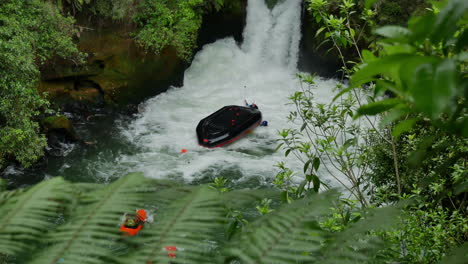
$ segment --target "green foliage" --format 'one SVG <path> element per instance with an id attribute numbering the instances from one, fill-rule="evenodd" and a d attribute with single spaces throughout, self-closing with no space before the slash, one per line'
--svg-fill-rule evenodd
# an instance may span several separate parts
<path id="1" fill-rule="evenodd" d="M 7 159 L 14 158 L 27 167 L 42 156 L 46 141 L 43 135 L 39 134 L 39 125 L 34 119 L 47 108 L 48 102 L 39 96 L 36 90 L 39 74 L 38 67 L 51 57 L 58 56 L 65 58 L 76 56 L 78 52 L 72 40 L 75 31 L 73 27 L 74 20 L 62 16 L 56 7 L 48 2 L 36 0 L 29 1 L 7 0 L 0 2 L 0 72 L 3 72 L 0 76 L 0 169 Z"/>
<path id="2" fill-rule="evenodd" d="M 84 0 L 90 3 L 89 8 L 91 12 L 102 17 L 107 17 L 115 20 L 124 18 L 132 15 L 134 11 L 134 6 L 135 0 L 95 0 L 91 2 L 91 0 Z M 83 0 L 78 1 L 83 2 Z"/>
<path id="3" fill-rule="evenodd" d="M 184 186 L 179 183 L 144 178 L 141 174 L 130 174 L 109 185 L 69 183 L 59 178 L 45 181 L 34 187 L 24 190 L 0 192 L 0 214 L 5 225 L 0 229 L 0 260 L 7 263 L 163 263 L 167 262 L 184 263 L 229 263 L 235 259 L 241 259 L 243 263 L 294 263 L 298 261 L 324 262 L 341 258 L 350 262 L 372 260 L 374 250 L 382 244 L 362 242 L 374 240 L 367 235 L 369 228 L 376 228 L 375 222 L 385 222 L 394 218 L 391 212 L 383 210 L 372 214 L 365 213 L 366 222 L 350 224 L 346 237 L 352 232 L 355 239 L 345 241 L 341 233 L 332 233 L 321 227 L 320 223 L 329 213 L 328 209 L 336 199 L 335 191 L 311 195 L 280 207 L 267 215 L 255 214 L 255 220 L 248 224 L 239 214 L 235 217 L 243 227 L 231 237 L 219 235 L 234 223 L 225 214 L 225 208 L 229 207 L 234 212 L 245 211 L 247 207 L 271 196 L 273 191 L 257 190 L 243 190 L 221 193 L 205 186 Z M 154 215 L 154 223 L 147 223 L 136 237 L 125 237 L 119 232 L 120 216 L 142 206 Z M 177 247 L 176 259 L 170 259 L 165 250 L 166 245 Z M 354 243 L 359 247 L 349 247 Z M 333 256 L 332 252 L 340 253 Z"/>
<path id="4" fill-rule="evenodd" d="M 349 168 L 365 171 L 358 181 L 370 200 L 370 206 L 380 206 L 410 198 L 414 201 L 405 208 L 405 212 L 400 218 L 401 231 L 383 232 L 382 238 L 388 245 L 387 249 L 379 252 L 376 263 L 394 262 L 405 263 L 435 263 L 450 251 L 467 240 L 466 226 L 467 156 L 468 115 L 466 98 L 468 89 L 466 78 L 467 17 L 468 3 L 459 0 L 436 2 L 431 10 L 423 16 L 415 16 L 408 22 L 399 20 L 397 24 L 409 26 L 384 26 L 374 31 L 384 38 L 377 43 L 368 38 L 371 50 L 365 50 L 357 54 L 360 62 L 344 61 L 345 51 L 351 46 L 358 51 L 360 44 L 352 39 L 352 28 L 355 32 L 362 31 L 368 22 L 388 23 L 386 16 L 392 17 L 399 14 L 404 18 L 408 13 L 396 5 L 397 1 L 366 1 L 366 8 L 374 7 L 377 15 L 372 19 L 363 19 L 361 24 L 355 22 L 356 11 L 352 8 L 360 5 L 358 1 L 331 1 L 311 0 L 308 9 L 322 27 L 316 33 L 331 42 L 342 59 L 344 73 L 351 78 L 351 87 L 339 90 L 330 107 L 340 105 L 335 102 L 352 95 L 354 99 L 350 112 L 354 120 L 359 120 L 370 127 L 359 142 L 349 152 L 364 157 L 363 166 L 356 165 L 342 168 Z M 331 111 L 322 116 L 310 115 L 313 122 L 305 122 L 298 133 L 293 133 L 289 130 L 279 133 L 283 140 L 288 137 L 295 145 L 287 145 L 286 154 L 291 154 L 316 140 L 308 135 L 307 126 L 320 127 L 320 120 L 333 120 Z M 344 220 L 351 219 L 352 208 L 337 204 L 334 208 L 335 213 L 322 223 L 324 227 L 345 233 L 349 227 Z M 301 116 L 321 107 L 310 103 L 303 103 L 299 111 L 294 112 L 293 116 Z M 369 97 L 366 103 L 355 89 L 365 90 Z M 380 128 L 374 125 L 370 116 L 378 116 L 381 120 Z M 291 96 L 294 103 L 303 96 L 304 92 Z M 330 156 L 335 159 L 341 153 L 331 151 Z M 340 122 L 335 121 L 328 127 L 340 127 Z M 421 4 L 415 0 L 410 9 Z M 320 149 L 334 149 L 325 144 Z M 305 136 L 311 138 L 305 142 L 301 141 Z M 330 142 L 336 138 L 331 138 L 322 142 Z M 304 83 L 311 84 L 309 80 L 303 79 Z M 341 127 L 350 127 L 345 122 Z M 359 150 L 363 150 L 365 155 L 360 154 Z M 307 159 L 301 159 L 306 165 Z M 336 7 L 333 12 L 330 6 Z"/>
<path id="5" fill-rule="evenodd" d="M 414 109 L 432 120 L 435 125 L 454 132 L 465 137 L 468 137 L 468 132 L 465 128 L 468 123 L 466 95 L 467 87 L 466 79 L 463 81 L 463 73 L 459 71 L 465 62 L 458 60 L 458 55 L 461 51 L 453 44 L 459 42 L 459 37 L 466 29 L 466 23 L 459 26 L 459 22 L 463 21 L 463 16 L 467 14 L 468 5 L 465 1 L 453 0 L 437 14 L 431 13 L 412 19 L 408 28 L 386 27 L 376 31 L 387 38 L 382 41 L 382 49 L 378 58 L 366 63 L 353 75 L 351 82 L 353 86 L 358 86 L 371 81 L 375 81 L 375 91 L 379 94 L 385 91 L 391 91 L 397 95 L 392 106 L 388 106 L 384 100 L 373 103 L 374 106 L 381 106 L 379 113 L 390 111 L 394 120 L 407 114 Z M 363 107 L 357 112 L 361 115 L 377 114 L 368 110 L 369 105 Z M 377 81 L 384 78 L 385 82 Z"/>
<path id="6" fill-rule="evenodd" d="M 175 246 L 179 249 L 176 254 L 177 261 L 184 263 L 209 263 L 213 256 L 209 254 L 210 240 L 223 227 L 224 213 L 218 198 L 217 192 L 204 187 L 199 187 L 184 197 L 176 200 L 162 211 L 161 211 L 155 224 L 158 228 L 151 228 L 140 237 L 135 240 L 136 243 L 149 245 L 139 249 L 125 259 L 124 263 L 161 263 L 168 259 L 167 253 L 161 249 L 167 246 Z"/>
<path id="7" fill-rule="evenodd" d="M 299 186 L 291 185 L 292 177 L 296 174 L 281 163 L 277 165 L 281 170 L 273 183 L 283 192 L 283 200 L 288 200 L 300 198 L 310 192 L 318 192 L 321 186 L 328 188 L 323 179 L 324 174 L 331 175 L 335 180 L 334 184 L 338 184 L 360 201 L 361 205 L 367 206 L 367 200 L 363 192 L 362 179 L 367 166 L 367 138 L 368 128 L 358 122 L 354 122 L 352 118 L 356 109 L 357 100 L 363 95 L 347 93 L 338 96 L 334 102 L 326 104 L 316 102 L 314 95 L 315 84 L 314 77 L 305 75 L 298 75 L 304 84 L 301 90 L 290 97 L 291 102 L 295 105 L 296 109 L 290 113 L 288 117 L 289 121 L 299 128 L 292 128 L 280 131 L 279 145 L 285 150 L 285 156 L 292 154 L 304 164 L 303 174 L 305 178 Z M 340 84 L 337 88 L 339 91 L 344 89 Z"/>
<path id="8" fill-rule="evenodd" d="M 467 240 L 468 224 L 468 220 L 465 215 L 457 211 L 449 211 L 439 207 L 439 208 L 429 208 L 422 210 L 418 210 L 421 208 L 414 208 L 405 212 L 402 216 L 398 224 L 398 230 L 387 232 L 381 234 L 383 238 L 390 246 L 380 252 L 385 258 L 404 263 L 437 263 L 446 253 L 448 248 L 453 248 Z"/>
<path id="9" fill-rule="evenodd" d="M 234 259 L 238 259 L 243 263 L 288 263 L 309 262 L 314 261 L 315 257 L 311 252 L 318 251 L 325 237 L 325 233 L 320 227 L 318 223 L 320 218 L 327 210 L 330 205 L 332 193 L 312 196 L 306 199 L 298 200 L 273 212 L 253 223 L 230 244 L 226 249 L 227 255 Z"/>
<path id="10" fill-rule="evenodd" d="M 30 247 L 22 241 L 27 240 L 31 243 L 39 243 L 43 233 L 47 231 L 50 220 L 61 213 L 60 207 L 65 203 L 69 203 L 72 199 L 70 186 L 65 183 L 62 179 L 57 178 L 50 181 L 41 183 L 33 187 L 27 192 L 22 193 L 9 197 L 4 203 L 0 203 L 2 212 L 0 219 L 2 224 L 0 228 L 0 253 L 12 255 L 20 255 L 30 251 Z"/>
<path id="11" fill-rule="evenodd" d="M 203 10 L 207 6 L 213 6 L 218 7 L 222 6 L 223 1 L 212 1 L 206 2 L 203 0 L 179 0 L 175 1 L 167 0 L 144 0 L 139 5 L 134 20 L 138 25 L 140 29 L 136 35 L 136 41 L 147 50 L 157 53 L 161 52 L 165 47 L 172 46 L 177 50 L 178 56 L 187 60 L 191 57 L 193 48 L 195 48 L 198 30 L 201 27 Z"/>
<path id="12" fill-rule="evenodd" d="M 132 212 L 135 208 L 143 203 L 147 198 L 145 189 L 141 188 L 145 183 L 149 183 L 149 180 L 140 175 L 136 174 L 120 179 L 112 184 L 105 187 L 89 193 L 80 193 L 78 204 L 74 211 L 68 213 L 73 215 L 73 221 L 68 221 L 47 234 L 46 241 L 48 241 L 48 246 L 39 254 L 34 254 L 29 263 L 55 263 L 60 259 L 66 259 L 67 261 L 76 261 L 82 263 L 93 263 L 92 259 L 109 259 L 111 262 L 113 258 L 109 256 L 109 252 L 106 248 L 110 239 L 117 239 L 121 236 L 116 230 L 116 223 L 123 212 Z M 84 252 L 86 252 L 86 257 L 82 257 Z"/>
<path id="13" fill-rule="evenodd" d="M 226 188 L 226 184 L 228 180 L 222 177 L 216 177 L 213 182 L 213 183 L 210 184 L 209 187 L 218 191 L 221 193 L 222 193 L 230 191 L 230 190 L 227 186 Z"/>

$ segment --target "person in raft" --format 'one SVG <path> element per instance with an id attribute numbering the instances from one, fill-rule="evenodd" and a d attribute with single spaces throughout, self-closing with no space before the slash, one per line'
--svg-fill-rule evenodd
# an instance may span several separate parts
<path id="1" fill-rule="evenodd" d="M 120 230 L 130 236 L 134 236 L 135 235 L 143 228 L 143 224 L 148 221 L 147 213 L 144 209 L 140 209 L 136 211 L 136 214 L 126 214 L 124 215 L 125 219 L 120 227 Z"/>
<path id="2" fill-rule="evenodd" d="M 258 107 L 255 103 L 249 104 L 248 103 L 246 99 L 244 99 L 246 106 L 252 108 L 258 109 Z M 268 121 L 265 120 L 261 122 L 260 126 L 268 126 Z"/>
<path id="3" fill-rule="evenodd" d="M 258 109 L 258 107 L 255 103 L 249 104 L 248 103 L 246 99 L 244 99 L 245 103 L 246 106 L 249 107 L 253 108 Z"/>

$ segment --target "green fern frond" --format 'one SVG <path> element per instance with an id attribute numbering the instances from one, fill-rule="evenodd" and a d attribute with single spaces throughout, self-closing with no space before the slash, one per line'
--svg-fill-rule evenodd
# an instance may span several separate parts
<path id="1" fill-rule="evenodd" d="M 26 189 L 15 189 L 17 190 L 5 191 L 0 192 L 0 206 L 1 206 L 7 202 L 10 199 L 14 196 L 18 195 L 25 192 Z"/>
<path id="2" fill-rule="evenodd" d="M 241 190 L 236 190 L 225 193 L 221 196 L 223 202 L 227 207 L 243 209 L 247 206 L 252 207 L 252 203 L 256 201 L 260 201 L 266 198 L 277 200 L 281 199 L 280 198 L 280 192 L 276 190 L 266 189 L 243 189 Z"/>
<path id="3" fill-rule="evenodd" d="M 90 263 L 119 263 L 113 256 L 113 252 L 108 249 L 109 244 L 118 239 L 122 236 L 119 232 L 120 217 L 126 212 L 133 212 L 145 202 L 146 198 L 144 194 L 146 191 L 145 187 L 151 183 L 151 180 L 144 177 L 140 174 L 130 174 L 103 188 L 101 188 L 89 193 L 83 193 L 78 206 L 71 216 L 69 221 L 65 224 L 59 227 L 47 237 L 46 243 L 52 245 L 34 256 L 30 263 L 47 264 L 47 263 L 54 264 L 62 260 L 66 263 L 77 263 L 81 264 Z"/>
<path id="4" fill-rule="evenodd" d="M 446 256 L 441 260 L 441 264 L 466 264 L 468 259 L 468 242 L 464 242 L 461 246 L 452 251 L 450 255 Z"/>
<path id="5" fill-rule="evenodd" d="M 69 202 L 73 199 L 70 193 L 70 185 L 61 178 L 58 177 L 47 181 L 44 181 L 25 192 L 21 191 L 5 192 L 2 196 L 2 204 L 0 208 L 0 247 L 0 254 L 11 255 L 18 255 L 27 251 L 36 243 L 42 239 L 43 235 L 50 227 L 50 221 L 57 215 L 60 208 L 65 202 Z"/>
<path id="6" fill-rule="evenodd" d="M 141 237 L 138 238 L 137 242 L 142 245 L 138 250 L 125 259 L 124 263 L 166 263 L 170 260 L 164 247 L 169 246 L 177 247 L 176 257 L 173 261 L 177 263 L 210 263 L 210 252 L 215 244 L 214 239 L 216 233 L 222 232 L 224 217 L 224 211 L 217 192 L 204 186 L 195 189 L 184 197 L 178 199 L 158 214 L 155 218 L 155 223 L 146 227 Z"/>
<path id="7" fill-rule="evenodd" d="M 366 263 L 373 260 L 384 245 L 382 241 L 375 236 L 370 235 L 371 231 L 391 230 L 397 222 L 400 211 L 395 205 L 387 207 L 368 210 L 361 220 L 351 226 L 342 232 L 336 233 L 325 243 L 320 251 L 318 251 L 318 258 L 321 264 L 350 263 Z"/>
<path id="8" fill-rule="evenodd" d="M 320 219 L 331 206 L 332 202 L 336 196 L 334 192 L 329 192 L 309 197 L 284 206 L 272 213 L 266 215 L 255 222 L 235 239 L 230 246 L 226 248 L 226 255 L 227 259 L 238 259 L 244 264 L 263 263 L 267 264 L 280 263 L 300 263 L 313 261 L 314 259 L 310 252 L 319 248 L 326 236 L 325 232 L 320 227 L 318 223 Z"/>

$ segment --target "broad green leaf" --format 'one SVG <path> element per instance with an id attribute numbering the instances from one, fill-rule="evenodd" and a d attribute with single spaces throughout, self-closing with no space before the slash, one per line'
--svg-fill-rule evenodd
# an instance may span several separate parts
<path id="1" fill-rule="evenodd" d="M 380 101 L 361 106 L 357 111 L 357 116 L 356 114 L 355 119 L 360 116 L 367 115 L 376 115 L 389 110 L 400 104 L 402 104 L 402 99 L 393 98 L 391 99 L 387 99 Z"/>
<path id="2" fill-rule="evenodd" d="M 433 13 L 429 13 L 424 16 L 420 17 L 419 16 L 413 17 L 408 21 L 409 28 L 412 33 L 411 37 L 411 41 L 416 42 L 422 42 L 427 38 L 428 38 L 432 31 L 432 29 L 436 19 L 436 17 Z"/>
<path id="3" fill-rule="evenodd" d="M 366 8 L 370 8 L 376 1 L 377 3 L 377 0 L 366 0 L 365 2 L 365 6 Z"/>
<path id="4" fill-rule="evenodd" d="M 430 64 L 423 64 L 416 69 L 410 91 L 414 99 L 416 107 L 421 111 L 426 113 L 432 118 L 436 118 L 446 109 L 450 106 L 454 106 L 452 100 L 457 91 L 456 66 L 452 60 L 444 60 L 436 65 Z"/>
<path id="5" fill-rule="evenodd" d="M 407 38 L 411 35 L 411 31 L 406 28 L 403 27 L 390 25 L 391 26 L 384 26 L 379 28 L 374 32 L 377 34 L 383 36 L 387 38 L 398 39 L 402 39 L 402 40 Z"/>
<path id="6" fill-rule="evenodd" d="M 311 163 L 311 160 L 310 159 L 308 160 L 307 161 L 304 165 L 304 166 L 303 170 L 305 174 L 307 170 Z"/>
<path id="7" fill-rule="evenodd" d="M 468 8 L 468 1 L 464 0 L 452 0 L 445 6 L 437 16 L 434 24 L 432 28 L 432 32 L 431 39 L 434 43 L 444 40 L 446 40 L 453 37 L 457 29 L 454 25 L 465 15 Z"/>
<path id="8" fill-rule="evenodd" d="M 374 97 L 381 95 L 382 95 L 387 91 L 389 91 L 397 95 L 401 96 L 404 93 L 397 88 L 395 83 L 390 81 L 384 80 L 378 80 L 375 82 L 374 91 Z"/>
<path id="9" fill-rule="evenodd" d="M 460 35 L 457 40 L 455 48 L 455 52 L 456 50 L 458 52 L 468 48 L 468 29 L 465 29 Z"/>
<path id="10" fill-rule="evenodd" d="M 353 87 L 349 87 L 347 88 L 342 90 L 336 95 L 335 96 L 332 101 L 333 102 L 337 100 L 339 98 L 344 94 L 349 92 L 353 89 L 355 88 Z"/>
<path id="11" fill-rule="evenodd" d="M 402 54 L 396 54 L 374 60 L 369 63 L 355 73 L 351 78 L 351 87 L 357 87 L 365 83 L 375 80 L 375 77 L 380 74 L 386 74 L 390 77 L 395 77 L 397 70 L 409 60 L 421 56 L 416 55 Z"/>
<path id="12" fill-rule="evenodd" d="M 395 39 L 385 39 L 379 41 L 382 46 L 383 46 L 383 50 L 384 54 L 388 55 L 401 54 L 403 53 L 414 54 L 416 50 L 415 47 L 409 44 L 405 43 L 399 44 L 395 44 Z M 387 42 L 389 43 L 391 44 L 387 44 Z"/>
<path id="13" fill-rule="evenodd" d="M 320 166 L 320 159 L 317 157 L 315 157 L 313 161 L 313 166 L 316 172 L 319 168 Z"/>
<path id="14" fill-rule="evenodd" d="M 394 138 L 398 138 L 402 133 L 410 131 L 413 127 L 417 120 L 418 119 L 409 119 L 400 122 L 396 125 L 392 132 L 392 134 Z"/>
<path id="15" fill-rule="evenodd" d="M 317 37 L 322 31 L 326 29 L 325 27 L 320 27 L 322 28 L 318 29 L 315 35 Z"/>
<path id="16" fill-rule="evenodd" d="M 380 122 L 379 126 L 382 128 L 383 128 L 390 124 L 404 115 L 408 114 L 411 111 L 406 106 L 402 107 L 404 105 L 399 105 L 399 106 L 392 109 L 386 114 L 383 117 Z"/>
<path id="17" fill-rule="evenodd" d="M 313 175 L 312 179 L 313 183 L 313 188 L 316 193 L 318 193 L 318 192 L 320 188 L 320 184 L 321 182 L 319 178 L 317 177 L 319 176 Z"/>
<path id="18" fill-rule="evenodd" d="M 376 57 L 373 53 L 368 50 L 362 50 L 361 55 L 362 53 L 363 61 L 367 63 L 368 63 L 376 59 Z"/>
<path id="19" fill-rule="evenodd" d="M 404 89 L 401 90 L 406 91 L 410 90 L 415 80 L 414 78 L 415 72 L 418 68 L 420 66 L 424 64 L 430 64 L 437 63 L 440 59 L 434 57 L 424 56 L 414 56 L 406 61 L 402 66 L 399 71 L 399 76 L 400 78 L 396 81 L 399 81 L 399 85 Z"/>
<path id="20" fill-rule="evenodd" d="M 466 264 L 466 260 L 468 259 L 468 242 L 465 242 L 460 246 L 453 251 L 452 254 L 450 254 L 446 256 L 441 260 L 441 264 Z"/>

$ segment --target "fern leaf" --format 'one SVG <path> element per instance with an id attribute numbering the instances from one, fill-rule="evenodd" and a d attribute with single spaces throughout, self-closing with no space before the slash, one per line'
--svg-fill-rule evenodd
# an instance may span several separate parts
<path id="1" fill-rule="evenodd" d="M 30 250 L 31 246 L 39 241 L 43 235 L 49 228 L 51 218 L 58 214 L 59 207 L 72 199 L 69 185 L 61 178 L 56 178 L 42 182 L 27 191 L 15 191 L 2 194 L 2 204 L 0 208 L 0 221 L 3 225 L 0 225 L 0 254 L 11 255 L 17 255 Z"/>
<path id="2" fill-rule="evenodd" d="M 112 255 L 113 254 L 108 247 L 114 241 L 121 238 L 118 228 L 120 218 L 124 212 L 133 212 L 145 202 L 146 198 L 144 194 L 145 188 L 152 181 L 139 174 L 130 174 L 103 188 L 97 189 L 92 192 L 86 193 L 80 198 L 80 202 L 76 209 L 70 217 L 70 221 L 59 227 L 56 231 L 47 237 L 46 243 L 53 245 L 33 257 L 29 263 L 48 264 L 46 263 L 54 264 L 62 260 L 66 263 L 92 264 L 93 263 L 119 263 Z"/>
<path id="3" fill-rule="evenodd" d="M 374 259 L 378 251 L 383 248 L 384 244 L 381 240 L 374 236 L 369 235 L 370 231 L 391 229 L 397 221 L 399 213 L 398 207 L 394 206 L 389 206 L 387 207 L 368 210 L 361 220 L 344 231 L 334 234 L 318 252 L 318 258 L 321 264 L 348 263 L 365 263 Z"/>
<path id="4" fill-rule="evenodd" d="M 140 245 L 144 245 L 126 259 L 124 263 L 168 263 L 169 259 L 168 254 L 163 248 L 167 246 L 172 246 L 177 248 L 175 261 L 178 263 L 210 263 L 209 255 L 214 243 L 214 235 L 218 232 L 222 232 L 224 217 L 224 210 L 220 203 L 219 194 L 215 191 L 204 186 L 195 189 L 190 193 L 183 197 L 175 201 L 162 211 L 158 215 L 154 224 L 145 231 L 144 235 L 137 240 Z"/>
<path id="5" fill-rule="evenodd" d="M 314 195 L 308 198 L 296 201 L 264 216 L 255 222 L 226 248 L 226 254 L 227 259 L 238 258 L 243 264 L 263 263 L 267 264 L 280 263 L 293 263 L 313 261 L 314 257 L 308 253 L 320 247 L 325 238 L 325 232 L 319 227 L 318 222 L 331 205 L 336 193 L 330 192 L 318 195 Z"/>

